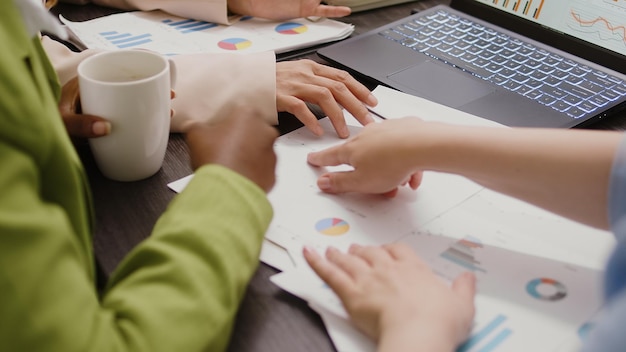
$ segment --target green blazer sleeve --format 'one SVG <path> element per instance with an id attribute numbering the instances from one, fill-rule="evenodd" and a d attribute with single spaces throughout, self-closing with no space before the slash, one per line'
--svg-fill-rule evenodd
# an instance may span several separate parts
<path id="1" fill-rule="evenodd" d="M 206 166 L 200 169 L 185 191 L 175 198 L 156 225 L 153 234 L 130 253 L 118 267 L 102 297 L 97 296 L 94 279 L 94 259 L 91 240 L 92 214 L 90 196 L 84 171 L 62 124 L 57 107 L 58 82 L 37 38 L 28 36 L 12 1 L 0 1 L 0 39 L 4 50 L 0 51 L 0 224 L 0 351 L 220 351 L 227 345 L 236 311 L 248 281 L 257 266 L 260 244 L 273 213 L 263 191 L 250 181 L 228 169 L 218 166 Z"/>

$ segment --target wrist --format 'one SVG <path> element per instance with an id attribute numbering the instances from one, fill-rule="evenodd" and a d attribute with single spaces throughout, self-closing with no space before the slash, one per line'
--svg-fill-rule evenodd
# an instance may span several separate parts
<path id="1" fill-rule="evenodd" d="M 389 326 L 383 329 L 378 342 L 378 352 L 451 352 L 455 350 L 459 344 L 458 337 L 453 330 L 452 326 L 438 325 L 433 321 L 425 322 L 405 323 L 394 326 Z"/>
<path id="2" fill-rule="evenodd" d="M 249 6 L 249 2 L 244 1 L 240 0 L 228 0 L 227 3 L 227 14 L 228 16 L 237 15 L 247 15 L 251 13 Z"/>

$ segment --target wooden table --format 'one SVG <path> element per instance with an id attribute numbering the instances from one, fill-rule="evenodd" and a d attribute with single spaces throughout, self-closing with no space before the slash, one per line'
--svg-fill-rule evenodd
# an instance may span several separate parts
<path id="1" fill-rule="evenodd" d="M 175 194 L 167 188 L 166 184 L 191 173 L 188 154 L 182 136 L 172 133 L 163 167 L 155 176 L 143 181 L 128 183 L 115 182 L 104 178 L 97 169 L 88 147 L 84 145 L 79 147 L 79 152 L 87 170 L 92 188 L 96 212 L 96 229 L 94 244 L 97 260 L 108 276 L 125 255 L 138 243 L 148 237 L 154 224 Z M 269 281 L 269 277 L 278 271 L 262 263 L 251 281 L 240 309 L 229 350 L 235 352 L 256 351 L 331 351 L 335 350 L 320 318 L 305 302 L 284 292 Z M 357 13 L 339 20 L 354 24 L 356 28 L 353 36 L 409 15 L 412 9 L 422 10 L 438 4 L 446 4 L 450 1 L 423 0 Z M 53 10 L 71 20 L 80 21 L 122 11 L 93 5 L 82 5 L 59 4 Z M 626 130 L 626 115 L 622 114 L 601 121 L 586 128 Z M 279 114 L 279 128 L 282 134 L 303 126 L 290 114 Z M 292 55 L 283 56 L 278 59 L 293 59 L 306 58 L 325 63 L 310 50 L 304 50 Z M 363 81 L 368 87 L 374 87 L 373 82 Z"/>

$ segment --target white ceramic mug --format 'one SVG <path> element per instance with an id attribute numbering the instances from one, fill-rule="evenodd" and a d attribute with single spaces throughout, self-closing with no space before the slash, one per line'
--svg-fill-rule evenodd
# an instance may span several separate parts
<path id="1" fill-rule="evenodd" d="M 153 175 L 161 168 L 167 147 L 170 126 L 171 90 L 176 78 L 176 69 L 172 61 L 157 53 L 143 50 L 118 50 L 99 53 L 84 60 L 78 65 L 78 73 L 81 107 L 83 113 L 103 117 L 111 123 L 111 131 L 109 135 L 89 140 L 94 158 L 101 172 L 108 178 L 119 181 L 136 181 Z"/>

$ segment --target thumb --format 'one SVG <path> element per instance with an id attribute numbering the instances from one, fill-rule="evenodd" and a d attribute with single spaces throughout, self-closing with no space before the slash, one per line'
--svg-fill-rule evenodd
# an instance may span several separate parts
<path id="1" fill-rule="evenodd" d="M 343 193 L 348 192 L 357 191 L 355 186 L 359 183 L 355 181 L 355 176 L 354 171 L 346 171 L 342 172 L 337 172 L 324 174 L 319 177 L 317 181 L 318 187 L 323 191 L 327 193 Z"/>
<path id="2" fill-rule="evenodd" d="M 348 163 L 348 156 L 344 149 L 344 144 L 340 144 L 320 151 L 312 152 L 307 155 L 307 162 L 314 166 L 335 166 Z"/>
<path id="3" fill-rule="evenodd" d="M 105 136 L 109 134 L 111 130 L 111 124 L 104 119 L 96 116 L 79 114 L 68 114 L 63 116 L 65 127 L 69 135 L 76 138 L 93 138 Z"/>

